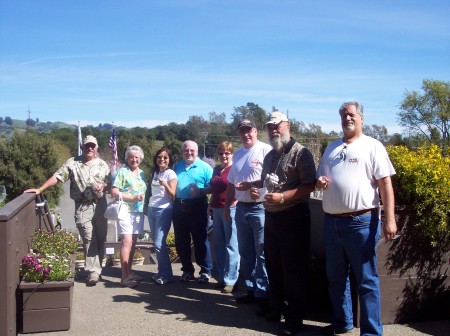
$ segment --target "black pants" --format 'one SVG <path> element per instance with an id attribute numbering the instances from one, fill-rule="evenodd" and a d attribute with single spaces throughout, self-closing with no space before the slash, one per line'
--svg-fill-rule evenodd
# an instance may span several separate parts
<path id="1" fill-rule="evenodd" d="M 281 212 L 265 212 L 264 248 L 270 288 L 270 298 L 271 308 L 278 311 L 283 312 L 286 321 L 301 321 L 306 307 L 309 272 L 310 256 L 310 233 L 311 229 L 310 218 L 310 212 L 308 203 L 301 203 Z M 283 302 L 287 301 L 287 307 Z"/>
<path id="2" fill-rule="evenodd" d="M 211 274 L 212 266 L 209 243 L 207 235 L 207 223 L 208 225 L 207 210 L 208 203 L 206 197 L 203 197 L 182 203 L 178 199 L 175 199 L 173 213 L 173 220 L 176 249 L 181 261 L 183 272 L 194 273 L 194 267 L 191 258 L 191 238 L 194 244 L 195 258 L 197 265 L 201 268 L 200 273 L 204 273 Z"/>

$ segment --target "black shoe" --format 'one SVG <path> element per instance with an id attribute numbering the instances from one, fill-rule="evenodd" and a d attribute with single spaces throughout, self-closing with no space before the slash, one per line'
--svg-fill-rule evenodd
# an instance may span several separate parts
<path id="1" fill-rule="evenodd" d="M 215 290 L 216 289 L 220 289 L 220 290 L 224 288 L 225 286 L 225 284 L 223 280 L 218 282 L 214 285 Z"/>
<path id="2" fill-rule="evenodd" d="M 283 335 L 289 335 L 293 336 L 294 335 L 298 335 L 304 328 L 304 324 L 301 322 L 295 321 L 297 322 L 290 321 L 286 321 L 283 326 Z"/>
<path id="3" fill-rule="evenodd" d="M 236 298 L 236 303 L 241 304 L 247 304 L 255 302 L 255 298 L 253 293 L 252 291 L 248 291 L 247 294 L 245 294 L 241 296 Z"/>
<path id="4" fill-rule="evenodd" d="M 280 310 L 271 310 L 265 314 L 265 319 L 270 322 L 278 322 L 281 320 L 282 314 Z"/>
<path id="5" fill-rule="evenodd" d="M 255 299 L 257 306 L 256 305 L 256 310 L 255 312 L 257 316 L 261 317 L 265 317 L 265 316 L 269 311 L 269 304 L 268 299 L 264 298 L 257 298 Z"/>
<path id="6" fill-rule="evenodd" d="M 344 334 L 353 330 L 353 328 L 352 328 L 348 330 L 340 330 L 336 328 L 332 325 L 327 325 L 329 326 L 322 327 L 320 330 L 320 334 L 325 336 L 329 336 L 341 334 Z"/>

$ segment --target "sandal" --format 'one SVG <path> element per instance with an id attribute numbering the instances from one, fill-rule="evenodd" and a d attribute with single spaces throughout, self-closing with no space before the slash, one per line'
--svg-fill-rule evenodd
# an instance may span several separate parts
<path id="1" fill-rule="evenodd" d="M 138 283 L 137 282 L 133 280 L 131 276 L 130 276 L 125 279 L 121 281 L 121 284 L 126 287 L 132 288 L 138 285 Z"/>
<path id="2" fill-rule="evenodd" d="M 143 279 L 144 278 L 138 275 L 133 272 L 132 272 L 129 277 L 131 279 L 135 281 L 142 281 Z"/>

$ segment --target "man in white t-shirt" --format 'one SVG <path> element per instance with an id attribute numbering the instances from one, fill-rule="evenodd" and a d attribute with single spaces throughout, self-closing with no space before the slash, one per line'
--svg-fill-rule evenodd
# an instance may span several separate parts
<path id="1" fill-rule="evenodd" d="M 362 129 L 364 118 L 362 105 L 357 102 L 349 102 L 343 104 L 339 110 L 344 137 L 330 144 L 323 155 L 317 173 L 316 187 L 323 190 L 323 208 L 325 213 L 324 236 L 327 275 L 329 284 L 329 293 L 333 309 L 333 320 L 331 325 L 322 328 L 321 335 L 332 335 L 344 333 L 353 329 L 353 316 L 350 292 L 349 273 L 351 268 L 355 276 L 360 304 L 360 335 L 382 335 L 383 329 L 380 317 L 380 293 L 377 269 L 376 246 L 380 236 L 379 193 L 384 207 L 383 233 L 386 240 L 393 239 L 397 231 L 394 210 L 394 194 L 391 181 L 391 177 L 395 172 L 384 146 L 377 140 L 363 134 Z"/>
<path id="2" fill-rule="evenodd" d="M 262 316 L 266 314 L 268 295 L 268 280 L 264 255 L 264 224 L 265 218 L 264 214 L 263 197 L 256 201 L 250 196 L 251 182 L 260 181 L 264 157 L 273 148 L 269 145 L 261 142 L 257 139 L 257 130 L 255 125 L 250 119 L 244 119 L 238 124 L 239 135 L 243 146 L 234 153 L 233 164 L 228 176 L 227 193 L 224 210 L 224 218 L 230 220 L 230 206 L 234 197 L 238 200 L 235 218 L 240 256 L 241 258 L 240 271 L 245 281 L 248 293 L 235 299 L 237 303 L 246 303 L 257 302 L 257 314 Z"/>

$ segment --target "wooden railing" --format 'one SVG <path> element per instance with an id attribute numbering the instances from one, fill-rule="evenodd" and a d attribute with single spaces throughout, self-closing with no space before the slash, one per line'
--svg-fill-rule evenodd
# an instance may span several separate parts
<path id="1" fill-rule="evenodd" d="M 20 279 L 19 267 L 23 256 L 27 254 L 30 248 L 32 234 L 37 229 L 49 231 L 54 229 L 49 212 L 47 204 L 42 197 L 31 193 L 21 195 L 0 208 L 0 318 L 0 335 L 17 335 L 18 317 L 18 308 L 16 302 L 17 290 Z"/>

